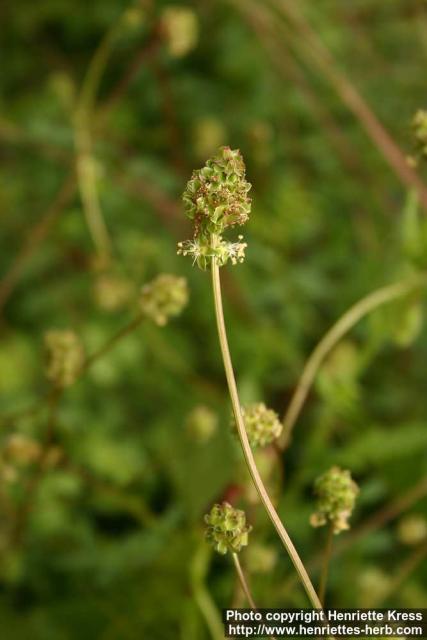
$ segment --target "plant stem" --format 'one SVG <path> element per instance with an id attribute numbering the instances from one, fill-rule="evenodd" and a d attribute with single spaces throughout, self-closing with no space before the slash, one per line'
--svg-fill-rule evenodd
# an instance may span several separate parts
<path id="1" fill-rule="evenodd" d="M 205 581 L 206 576 L 209 566 L 211 556 L 211 552 L 208 546 L 203 542 L 197 549 L 190 566 L 190 573 L 191 585 L 194 599 L 205 621 L 210 633 L 212 640 L 223 640 L 224 635 L 220 616 L 215 604 L 206 586 Z"/>
<path id="2" fill-rule="evenodd" d="M 407 491 L 396 498 L 369 517 L 358 527 L 351 531 L 334 545 L 332 552 L 332 557 L 338 557 L 344 553 L 360 540 L 383 527 L 390 522 L 394 520 L 401 514 L 407 511 L 416 503 L 427 495 L 427 476 L 423 476 L 416 484 Z M 323 558 L 320 554 L 317 554 L 306 563 L 312 571 L 321 566 Z M 293 589 L 295 582 L 295 578 L 292 574 L 287 580 L 282 591 L 282 595 L 285 595 Z"/>
<path id="3" fill-rule="evenodd" d="M 299 576 L 301 582 L 313 607 L 321 610 L 321 604 L 305 568 L 271 501 L 257 468 L 249 442 L 241 412 L 241 407 L 228 344 L 223 311 L 219 270 L 216 258 L 212 258 L 212 282 L 216 319 L 219 339 L 227 382 L 240 441 L 245 459 L 253 482 L 264 506 Z"/>
<path id="4" fill-rule="evenodd" d="M 144 315 L 140 314 L 117 332 L 103 345 L 96 351 L 87 357 L 82 367 L 79 372 L 75 381 L 79 380 L 93 364 L 106 355 L 121 339 L 129 334 L 133 331 L 141 324 L 144 319 Z M 44 408 L 44 406 L 50 402 L 52 391 L 50 391 L 38 402 L 23 410 L 12 414 L 0 415 L 0 425 L 4 422 L 12 422 L 19 419 L 35 415 Z M 62 392 L 66 391 L 63 388 Z"/>
<path id="5" fill-rule="evenodd" d="M 232 556 L 233 561 L 239 581 L 241 585 L 247 599 L 252 609 L 257 610 L 257 608 L 253 598 L 247 581 L 240 563 L 239 557 L 237 553 L 233 553 Z M 276 640 L 275 636 L 271 636 L 271 640 Z"/>
<path id="6" fill-rule="evenodd" d="M 117 37 L 123 26 L 123 13 L 102 39 L 91 60 L 84 79 L 77 102 L 74 121 L 74 134 L 78 183 L 80 194 L 87 223 L 102 266 L 106 267 L 111 257 L 111 239 L 102 213 L 97 184 L 97 171 L 92 149 L 92 140 L 91 127 L 97 91 Z"/>
<path id="7" fill-rule="evenodd" d="M 378 307 L 402 297 L 427 284 L 426 274 L 422 273 L 417 276 L 378 289 L 364 297 L 347 310 L 335 324 L 330 328 L 317 345 L 311 354 L 306 363 L 283 420 L 284 426 L 280 442 L 281 447 L 285 448 L 289 445 L 292 432 L 319 369 L 327 356 L 343 336 L 363 318 Z"/>
<path id="8" fill-rule="evenodd" d="M 0 282 L 0 313 L 6 303 L 26 268 L 30 259 L 45 239 L 54 224 L 57 220 L 64 209 L 70 202 L 74 194 L 76 186 L 76 178 L 72 169 L 63 183 L 54 199 L 46 211 L 37 222 L 29 231 L 25 239 L 12 264 Z"/>
<path id="9" fill-rule="evenodd" d="M 47 403 L 49 408 L 45 439 L 44 450 L 34 475 L 29 484 L 27 491 L 27 498 L 25 503 L 17 516 L 17 522 L 14 529 L 14 539 L 19 543 L 24 532 L 26 523 L 33 504 L 33 499 L 44 471 L 44 465 L 54 433 L 56 416 L 58 404 L 65 390 L 64 388 L 58 388 L 54 387 L 48 394 L 43 401 Z M 103 346 L 88 357 L 80 371 L 77 379 L 84 375 L 88 368 L 101 358 L 114 347 L 119 340 L 130 333 L 139 326 L 144 318 L 143 314 L 140 314 L 110 338 Z"/>
<path id="10" fill-rule="evenodd" d="M 356 118 L 376 148 L 382 155 L 397 177 L 405 187 L 415 189 L 422 207 L 427 211 L 427 188 L 419 174 L 406 162 L 404 153 L 395 140 L 379 119 L 357 88 L 349 79 L 348 75 L 342 72 L 331 52 L 322 41 L 317 32 L 307 20 L 300 8 L 301 3 L 289 2 L 289 0 L 274 0 L 270 12 L 275 10 L 287 20 L 286 36 L 286 41 L 306 62 L 310 69 L 318 71 L 326 80 L 335 91 L 343 103 Z"/>
<path id="11" fill-rule="evenodd" d="M 256 609 L 257 608 L 254 601 L 248 584 L 242 569 L 239 558 L 237 553 L 232 553 L 232 557 L 236 572 L 243 590 L 248 601 L 252 609 Z"/>
<path id="12" fill-rule="evenodd" d="M 329 570 L 329 567 L 332 554 L 333 540 L 334 533 L 332 525 L 329 525 L 327 535 L 326 543 L 324 551 L 323 559 L 323 563 L 319 586 L 319 598 L 323 607 L 325 603 L 326 588 Z"/>
<path id="13" fill-rule="evenodd" d="M 142 322 L 144 317 L 141 313 L 132 320 L 115 334 L 100 348 L 87 358 L 80 372 L 79 377 L 90 367 L 114 347 L 116 343 L 136 329 Z"/>

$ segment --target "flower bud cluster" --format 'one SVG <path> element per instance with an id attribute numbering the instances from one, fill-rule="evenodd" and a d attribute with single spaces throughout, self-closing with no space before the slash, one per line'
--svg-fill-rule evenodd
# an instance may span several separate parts
<path id="1" fill-rule="evenodd" d="M 228 147 L 221 147 L 217 155 L 208 160 L 203 168 L 194 172 L 183 194 L 185 214 L 194 222 L 194 239 L 178 243 L 178 254 L 191 255 L 200 268 L 207 269 L 215 258 L 219 266 L 225 265 L 229 260 L 234 264 L 243 261 L 246 246 L 241 235 L 236 243 L 230 243 L 222 238 L 223 232 L 228 228 L 244 224 L 249 218 L 251 207 L 251 200 L 248 195 L 251 186 L 245 177 L 245 165 L 239 150 L 233 150 Z"/>
<path id="2" fill-rule="evenodd" d="M 282 431 L 282 424 L 276 412 L 266 407 L 265 403 L 255 403 L 241 408 L 242 415 L 250 444 L 252 448 L 263 447 L 271 443 L 279 437 Z M 233 417 L 233 425 L 236 430 L 235 421 Z"/>
<path id="3" fill-rule="evenodd" d="M 62 388 L 67 387 L 73 384 L 77 378 L 83 366 L 85 357 L 83 345 L 78 335 L 73 330 L 50 330 L 45 334 L 44 339 L 46 358 L 46 376 L 55 385 Z"/>
<path id="4" fill-rule="evenodd" d="M 188 302 L 189 296 L 188 284 L 186 279 L 169 274 L 161 274 L 153 280 L 142 287 L 140 298 L 140 308 L 143 314 L 153 320 L 157 325 L 162 326 L 166 325 L 169 319 L 180 314 Z"/>
<path id="5" fill-rule="evenodd" d="M 214 548 L 219 553 L 224 555 L 229 551 L 233 553 L 239 552 L 243 546 L 248 545 L 248 535 L 252 528 L 251 526 L 246 524 L 246 517 L 244 511 L 233 508 L 229 503 L 225 502 L 221 504 L 215 504 L 208 515 L 204 516 L 207 527 L 205 533 L 205 538 Z"/>
<path id="6" fill-rule="evenodd" d="M 317 479 L 315 483 L 315 493 L 317 497 L 316 511 L 311 515 L 310 522 L 313 527 L 318 527 L 323 526 L 329 523 L 332 527 L 335 534 L 337 534 L 344 530 L 350 529 L 348 521 L 354 508 L 356 497 L 359 492 L 359 488 L 352 478 L 349 470 L 343 470 L 337 466 L 334 466 Z"/>
<path id="7" fill-rule="evenodd" d="M 239 150 L 232 150 L 228 147 L 222 147 L 217 155 L 208 160 L 203 168 L 194 172 L 184 191 L 183 198 L 185 213 L 195 223 L 195 236 L 214 234 L 220 235 L 228 227 L 244 224 L 248 220 L 251 206 L 251 202 L 248 193 L 251 186 L 245 179 L 245 167 L 243 159 Z"/>

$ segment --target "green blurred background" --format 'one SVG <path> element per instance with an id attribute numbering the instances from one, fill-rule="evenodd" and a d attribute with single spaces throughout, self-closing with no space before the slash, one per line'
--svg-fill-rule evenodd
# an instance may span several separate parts
<path id="1" fill-rule="evenodd" d="M 136 638 L 201 640 L 221 637 L 217 613 L 228 604 L 244 604 L 228 557 L 213 556 L 203 539 L 203 515 L 214 501 L 226 498 L 245 510 L 254 530 L 241 558 L 260 606 L 307 606 L 292 567 L 253 493 L 230 424 L 230 409 L 215 328 L 209 276 L 176 254 L 176 243 L 190 236 L 179 198 L 188 179 L 222 143 L 242 150 L 252 188 L 253 212 L 244 234 L 248 245 L 245 264 L 222 269 L 226 317 L 242 402 L 264 401 L 282 416 L 309 354 L 325 332 L 350 305 L 377 288 L 401 280 L 427 266 L 426 171 L 421 158 L 415 168 L 412 115 L 426 104 L 427 4 L 420 0 L 298 1 L 291 0 L 190 2 L 82 0 L 7 1 L 1 5 L 0 184 L 1 239 L 0 416 L 0 635 L 3 640 L 124 640 Z M 350 469 L 361 489 L 351 531 L 336 537 L 337 556 L 332 566 L 327 601 L 334 606 L 418 606 L 427 605 L 427 403 L 425 299 L 423 288 L 370 314 L 341 341 L 322 367 L 296 426 L 291 446 L 280 460 L 269 448 L 258 455 L 263 475 L 315 584 L 326 532 L 310 528 L 314 479 L 334 463 Z M 191 298 L 182 315 L 161 328 L 149 320 L 121 340 L 60 398 L 51 423 L 45 398 L 49 391 L 43 356 L 43 335 L 52 328 L 75 330 L 91 354 L 136 316 L 140 287 L 162 272 L 188 278 Z M 100 213 L 108 234 L 94 239 L 87 221 L 93 211 Z M 30 453 L 44 447 L 49 427 L 49 463 L 38 465 Z M 25 442 L 23 455 L 10 445 Z"/>

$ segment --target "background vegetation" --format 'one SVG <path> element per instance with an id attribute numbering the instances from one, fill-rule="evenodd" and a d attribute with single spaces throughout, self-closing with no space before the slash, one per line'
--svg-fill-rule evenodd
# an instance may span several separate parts
<path id="1" fill-rule="evenodd" d="M 213 557 L 203 538 L 203 515 L 215 500 L 226 499 L 245 509 L 254 530 L 242 558 L 257 602 L 265 606 L 306 606 L 305 596 L 271 526 L 253 494 L 230 423 L 230 408 L 216 336 L 209 277 L 176 254 L 176 242 L 190 235 L 179 198 L 187 179 L 223 143 L 242 150 L 253 187 L 253 213 L 244 235 L 249 247 L 244 265 L 223 268 L 225 309 L 242 401 L 264 401 L 282 416 L 309 354 L 327 330 L 349 306 L 378 287 L 399 281 L 427 265 L 425 168 L 405 159 L 415 150 L 410 120 L 425 101 L 427 5 L 420 0 L 295 2 L 291 0 L 188 2 L 93 0 L 22 0 L 2 4 L 2 76 L 0 102 L 1 311 L 0 376 L 1 409 L 0 614 L 3 640 L 218 638 L 217 609 L 244 602 L 228 558 Z M 425 297 L 422 289 L 374 311 L 345 336 L 324 364 L 297 424 L 290 448 L 279 459 L 272 448 L 259 455 L 259 464 L 298 549 L 316 583 L 325 531 L 310 528 L 313 480 L 334 463 L 350 469 L 361 489 L 351 531 L 337 537 L 327 600 L 337 606 L 420 606 L 426 603 L 427 581 L 426 554 L 427 426 Z M 162 272 L 187 277 L 191 298 L 182 315 L 161 328 L 148 319 L 123 338 L 54 403 L 45 374 L 42 337 L 50 328 L 74 329 L 91 355 L 138 314 L 139 287 Z"/>

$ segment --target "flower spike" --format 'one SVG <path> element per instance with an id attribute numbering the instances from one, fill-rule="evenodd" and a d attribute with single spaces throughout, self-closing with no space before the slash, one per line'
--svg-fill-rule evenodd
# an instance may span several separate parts
<path id="1" fill-rule="evenodd" d="M 233 150 L 228 147 L 221 147 L 216 155 L 207 161 L 205 166 L 201 169 L 194 171 L 183 194 L 184 211 L 194 224 L 194 239 L 178 243 L 178 254 L 192 257 L 193 263 L 205 270 L 210 266 L 212 259 L 216 258 L 218 265 L 223 266 L 230 260 L 233 265 L 244 260 L 246 243 L 242 242 L 243 236 L 239 235 L 238 242 L 229 242 L 223 239 L 222 234 L 228 228 L 244 224 L 249 218 L 251 207 L 251 198 L 247 195 L 252 185 L 245 179 L 245 166 L 240 150 Z"/>

